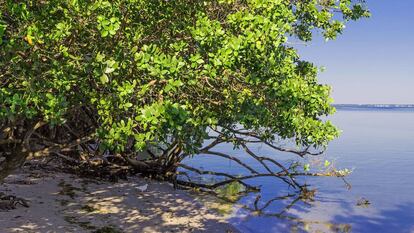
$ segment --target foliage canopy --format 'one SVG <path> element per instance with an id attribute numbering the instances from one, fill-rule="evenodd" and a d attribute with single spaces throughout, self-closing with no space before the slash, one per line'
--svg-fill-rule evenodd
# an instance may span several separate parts
<path id="1" fill-rule="evenodd" d="M 228 141 L 237 144 L 237 140 L 232 140 L 232 130 L 237 128 L 254 133 L 266 142 L 275 143 L 278 138 L 295 140 L 297 144 L 306 148 L 324 146 L 338 134 L 338 130 L 328 121 L 323 121 L 320 117 L 333 113 L 329 86 L 319 84 L 317 80 L 318 69 L 311 63 L 300 59 L 293 45 L 294 41 L 311 41 L 314 33 L 319 33 L 328 40 L 334 39 L 342 32 L 347 21 L 369 16 L 363 1 L 339 0 L 120 0 L 113 1 L 95 0 L 29 0 L 21 1 L 5 0 L 0 2 L 0 120 L 2 132 L 0 139 L 11 140 L 25 135 L 14 132 L 20 126 L 27 130 L 38 122 L 43 122 L 51 128 L 69 124 L 76 125 L 82 112 L 88 112 L 88 132 L 96 132 L 102 147 L 117 153 L 142 150 L 150 143 L 163 143 L 178 142 L 183 153 L 196 154 L 208 136 L 208 128 L 220 129 Z M 84 135 L 80 131 L 73 135 Z"/>

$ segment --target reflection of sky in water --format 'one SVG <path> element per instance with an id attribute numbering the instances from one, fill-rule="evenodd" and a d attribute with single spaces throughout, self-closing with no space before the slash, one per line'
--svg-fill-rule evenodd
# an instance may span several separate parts
<path id="1" fill-rule="evenodd" d="M 352 232 L 414 232 L 414 112 L 394 111 L 338 111 L 332 120 L 343 132 L 340 138 L 331 143 L 326 154 L 329 160 L 334 160 L 336 165 L 341 168 L 353 168 L 354 172 L 346 179 L 352 186 L 351 190 L 347 190 L 343 182 L 336 178 L 307 178 L 301 179 L 314 187 L 318 189 L 314 202 L 309 205 L 299 201 L 285 214 L 296 219 L 279 218 L 267 216 L 257 216 L 241 209 L 237 211 L 231 221 L 243 232 L 278 232 L 295 231 L 299 226 L 299 232 L 306 230 L 313 232 L 319 230 L 323 231 Z M 286 185 L 272 178 L 262 178 L 249 181 L 249 183 L 262 185 L 262 200 L 266 201 L 278 195 L 285 195 L 288 191 Z M 245 171 L 233 163 L 206 155 L 201 155 L 189 163 L 201 164 L 204 168 L 239 173 Z M 273 202 L 267 212 L 276 213 L 281 211 L 289 204 L 289 200 Z M 257 194 L 252 194 L 241 199 L 240 203 L 246 204 L 253 203 Z M 357 206 L 357 201 L 364 197 L 372 204 L 368 206 Z M 263 146 L 258 146 L 254 149 L 264 155 L 270 153 L 269 149 Z M 281 153 L 274 156 L 283 160 L 288 160 L 296 157 Z M 228 145 L 220 145 L 220 151 L 231 152 L 233 148 Z M 240 156 L 247 158 L 237 151 Z"/>

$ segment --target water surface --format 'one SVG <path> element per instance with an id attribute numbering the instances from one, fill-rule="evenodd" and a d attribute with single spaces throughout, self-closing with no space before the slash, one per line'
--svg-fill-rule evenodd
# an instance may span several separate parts
<path id="1" fill-rule="evenodd" d="M 315 194 L 315 201 L 306 203 L 299 201 L 295 202 L 291 207 L 285 210 L 293 200 L 289 199 L 273 202 L 267 209 L 266 214 L 258 215 L 244 209 L 236 209 L 230 221 L 243 232 L 323 232 L 414 232 L 414 111 L 393 109 L 382 110 L 378 109 L 367 109 L 339 108 L 339 111 L 330 119 L 343 131 L 340 138 L 332 142 L 322 160 L 327 159 L 334 162 L 336 167 L 353 169 L 353 173 L 346 179 L 352 186 L 350 190 L 341 179 L 328 177 L 306 178 L 300 179 L 318 190 Z M 264 204 L 266 200 L 293 192 L 286 185 L 271 178 L 261 178 L 249 181 L 253 184 L 262 186 L 260 206 Z M 243 169 L 235 164 L 227 161 L 200 155 L 188 163 L 201 164 L 203 168 L 243 173 Z M 239 151 L 234 151 L 230 145 L 221 145 L 220 150 L 239 155 L 248 161 L 250 159 Z M 257 195 L 253 193 L 241 199 L 238 204 L 252 205 Z M 273 155 L 281 161 L 288 161 L 296 157 L 282 153 Z M 263 154 L 274 153 L 265 147 L 258 145 L 253 150 Z M 282 213 L 283 218 L 272 216 L 276 213 Z"/>

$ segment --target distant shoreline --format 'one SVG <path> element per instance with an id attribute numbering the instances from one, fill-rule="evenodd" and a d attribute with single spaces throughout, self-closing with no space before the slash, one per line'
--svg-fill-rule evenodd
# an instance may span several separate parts
<path id="1" fill-rule="evenodd" d="M 399 110 L 410 111 L 414 111 L 414 104 L 334 104 L 332 106 L 334 107 L 338 110 Z"/>

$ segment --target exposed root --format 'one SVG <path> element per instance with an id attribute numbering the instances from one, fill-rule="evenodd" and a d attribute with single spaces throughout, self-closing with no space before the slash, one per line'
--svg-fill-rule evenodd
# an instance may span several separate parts
<path id="1" fill-rule="evenodd" d="M 0 211 L 6 211 L 14 209 L 16 209 L 18 205 L 20 205 L 27 208 L 29 207 L 28 201 L 25 200 L 21 198 L 19 198 L 13 195 L 7 195 L 1 192 L 0 193 Z"/>

